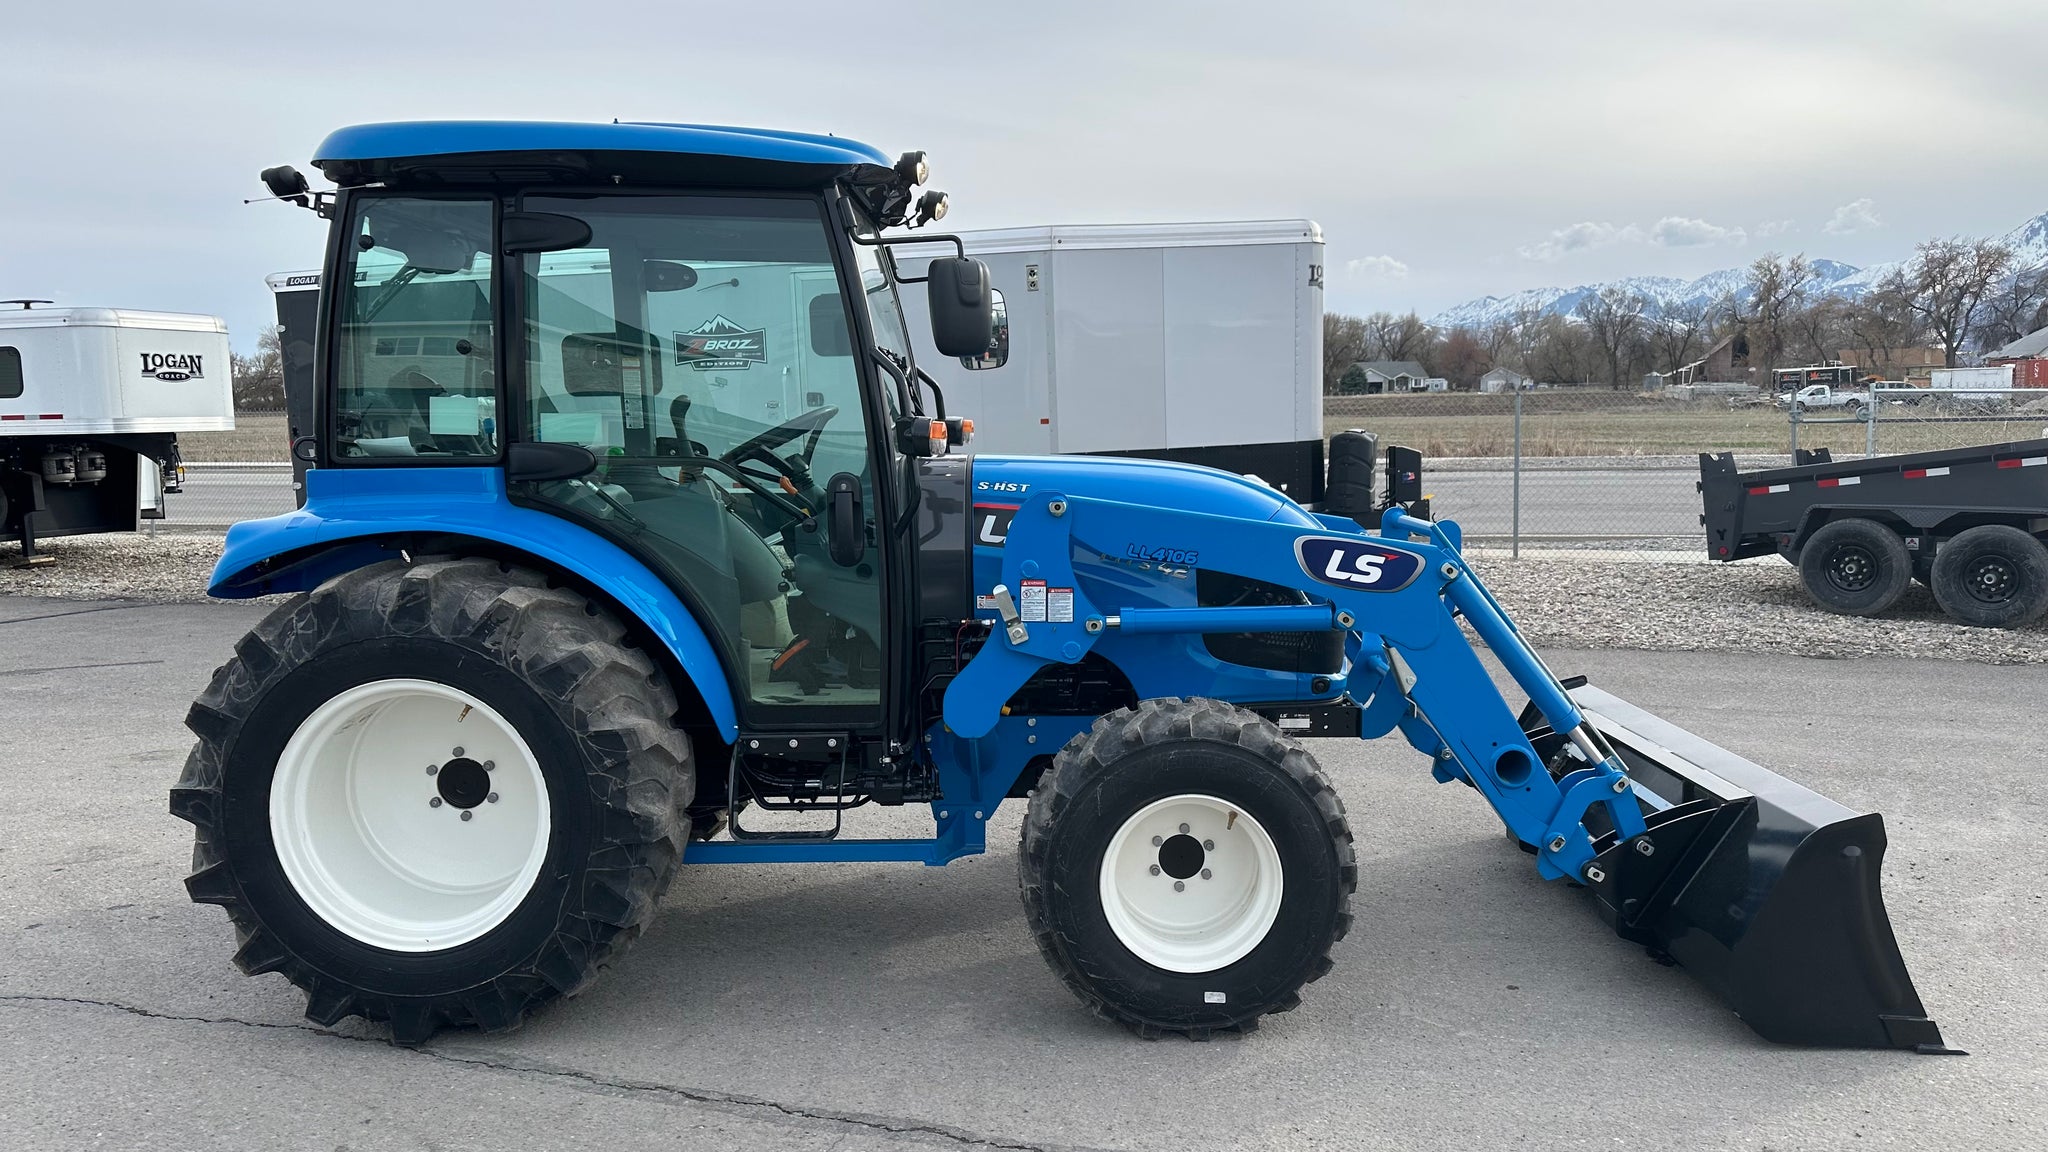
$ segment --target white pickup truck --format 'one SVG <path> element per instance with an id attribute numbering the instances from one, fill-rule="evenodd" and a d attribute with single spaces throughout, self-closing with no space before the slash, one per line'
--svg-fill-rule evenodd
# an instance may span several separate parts
<path id="1" fill-rule="evenodd" d="M 1835 390 L 1830 385 L 1820 384 L 1802 388 L 1791 397 L 1790 405 L 1795 412 L 1804 412 L 1814 410 L 1841 409 L 1852 416 L 1858 414 L 1870 404 L 1871 398 L 1870 393 Z"/>

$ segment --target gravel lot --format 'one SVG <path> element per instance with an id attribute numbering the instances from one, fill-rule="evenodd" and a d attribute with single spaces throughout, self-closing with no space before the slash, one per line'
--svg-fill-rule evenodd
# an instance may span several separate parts
<path id="1" fill-rule="evenodd" d="M 1915 584 L 1895 610 L 1878 620 L 1832 615 L 1812 606 L 1791 567 L 1772 558 L 1725 565 L 1608 558 L 1559 555 L 1514 559 L 1480 554 L 1473 562 L 1523 631 L 1536 646 L 1655 651 L 1763 652 L 1826 658 L 1885 657 L 1963 660 L 2000 664 L 2048 664 L 2048 623 L 2011 631 L 1963 627 L 1943 617 L 1926 588 Z M 156 533 L 56 539 L 42 546 L 59 561 L 27 571 L 0 567 L 0 594 L 199 603 L 222 543 L 218 535 Z M 0 565 L 8 562 L 13 550 L 0 548 Z"/>

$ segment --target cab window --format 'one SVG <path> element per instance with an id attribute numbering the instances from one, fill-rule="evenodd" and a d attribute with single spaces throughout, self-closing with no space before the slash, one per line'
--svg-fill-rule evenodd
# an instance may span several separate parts
<path id="1" fill-rule="evenodd" d="M 361 197 L 354 203 L 340 281 L 331 391 L 330 455 L 337 460 L 403 459 L 414 463 L 466 462 L 496 457 L 499 449 L 490 252 L 495 208 L 493 199 L 389 197 Z"/>

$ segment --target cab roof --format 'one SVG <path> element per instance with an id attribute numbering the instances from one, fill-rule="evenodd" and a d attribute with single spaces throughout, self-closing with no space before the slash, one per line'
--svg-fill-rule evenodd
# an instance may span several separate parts
<path id="1" fill-rule="evenodd" d="M 584 179 L 716 185 L 816 186 L 855 172 L 872 178 L 892 162 L 873 146 L 833 136 L 729 126 L 657 123 L 589 123 L 526 121 L 424 121 L 360 125 L 335 130 L 318 148 L 313 161 L 334 183 L 348 185 L 379 181 L 396 185 L 554 182 Z"/>

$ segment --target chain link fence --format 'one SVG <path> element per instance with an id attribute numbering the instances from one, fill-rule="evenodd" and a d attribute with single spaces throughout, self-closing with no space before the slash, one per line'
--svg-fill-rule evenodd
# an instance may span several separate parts
<path id="1" fill-rule="evenodd" d="M 1472 549 L 1514 555 L 1567 548 L 1673 561 L 1705 559 L 1696 482 L 1700 452 L 1733 452 L 1744 469 L 1788 465 L 1795 450 L 1826 447 L 1838 459 L 2048 437 L 2048 391 L 2019 389 L 1944 393 L 1912 388 L 1878 389 L 1856 405 L 1794 412 L 1766 397 L 1623 392 L 1587 388 L 1530 390 L 1519 393 L 1420 393 L 1326 398 L 1325 434 L 1357 427 L 1425 454 L 1425 489 L 1436 515 L 1460 522 Z M 241 413 L 236 431 L 181 436 L 188 471 L 184 492 L 171 495 L 164 527 L 220 530 L 242 519 L 274 515 L 295 507 L 288 456 L 288 426 L 283 413 Z"/>

